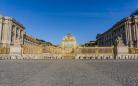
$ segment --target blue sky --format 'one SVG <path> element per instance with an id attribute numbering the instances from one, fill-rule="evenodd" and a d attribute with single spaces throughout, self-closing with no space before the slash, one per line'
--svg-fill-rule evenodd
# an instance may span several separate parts
<path id="1" fill-rule="evenodd" d="M 6 16 L 10 16 L 14 18 L 21 23 L 26 27 L 26 32 L 31 35 L 35 37 L 49 41 L 55 44 L 59 44 L 62 40 L 63 36 L 67 34 L 67 33 L 71 33 L 77 38 L 77 42 L 80 44 L 84 43 L 91 40 L 95 40 L 96 36 L 97 33 L 101 33 L 105 31 L 111 27 L 114 24 L 121 19 L 131 14 L 131 12 L 132 12 L 138 8 L 138 0 L 0 0 L 0 14 Z"/>

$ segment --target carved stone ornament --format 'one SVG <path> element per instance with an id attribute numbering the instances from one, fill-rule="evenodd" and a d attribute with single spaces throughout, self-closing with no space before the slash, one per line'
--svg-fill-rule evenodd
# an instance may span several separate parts
<path id="1" fill-rule="evenodd" d="M 118 37 L 116 41 L 116 45 L 119 46 L 125 46 L 124 41 L 123 43 L 122 37 Z"/>

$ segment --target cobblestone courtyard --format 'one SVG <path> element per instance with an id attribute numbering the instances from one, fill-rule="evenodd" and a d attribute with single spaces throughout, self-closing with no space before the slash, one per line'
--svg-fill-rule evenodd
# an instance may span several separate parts
<path id="1" fill-rule="evenodd" d="M 93 60 L 95 61 L 85 60 L 6 60 L 1 60 L 0 63 L 0 86 L 138 86 L 138 61 L 118 61 L 112 60 L 106 61 L 98 60 L 100 61 Z"/>

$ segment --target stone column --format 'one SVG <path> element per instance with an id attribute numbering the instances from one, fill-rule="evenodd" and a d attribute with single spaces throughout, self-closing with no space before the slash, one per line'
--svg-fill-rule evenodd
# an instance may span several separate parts
<path id="1" fill-rule="evenodd" d="M 20 27 L 18 30 L 18 39 L 20 39 L 20 34 L 21 36 L 20 31 Z"/>
<path id="2" fill-rule="evenodd" d="M 3 26 L 2 27 L 3 23 L 1 18 L 0 23 L 0 44 L 2 40 L 1 39 Z"/>
<path id="3" fill-rule="evenodd" d="M 15 44 L 16 38 L 16 32 L 17 26 L 15 26 L 14 29 L 14 35 L 13 44 Z"/>
<path id="4" fill-rule="evenodd" d="M 2 38 L 3 47 L 7 47 L 7 44 L 9 44 L 9 33 L 10 25 L 8 20 L 5 20 L 3 25 Z"/>
<path id="5" fill-rule="evenodd" d="M 6 42 L 7 38 L 6 40 L 7 36 L 7 24 L 5 23 L 4 22 L 3 27 L 2 38 L 2 42 L 5 43 L 6 43 Z"/>
<path id="6" fill-rule="evenodd" d="M 129 29 L 129 34 L 130 40 L 129 38 L 130 43 L 130 47 L 133 47 L 132 35 L 132 31 L 130 21 L 128 25 Z"/>
<path id="7" fill-rule="evenodd" d="M 135 23 L 136 32 L 136 36 L 137 38 L 136 40 L 137 44 L 137 48 L 138 46 L 138 30 L 137 23 Z"/>
<path id="8" fill-rule="evenodd" d="M 133 35 L 132 33 L 133 37 L 133 41 L 135 41 L 135 46 L 134 47 L 138 46 L 137 45 L 136 42 L 137 44 L 137 31 L 135 26 L 135 22 L 133 25 Z"/>
<path id="9" fill-rule="evenodd" d="M 22 36 L 21 40 L 21 44 L 23 44 L 23 37 L 24 33 L 22 29 L 21 32 L 21 38 Z"/>
<path id="10" fill-rule="evenodd" d="M 136 28 L 134 23 L 133 27 L 133 31 L 134 33 L 133 35 L 135 42 L 137 38 L 136 34 L 137 36 L 136 32 Z"/>
<path id="11" fill-rule="evenodd" d="M 128 31 L 128 26 L 126 22 L 125 24 L 125 29 L 126 39 L 126 43 L 128 46 L 129 41 L 129 37 L 128 34 L 129 36 Z"/>
<path id="12" fill-rule="evenodd" d="M 20 35 L 21 45 L 22 43 L 22 30 L 20 30 Z"/>
<path id="13" fill-rule="evenodd" d="M 17 41 L 18 39 L 21 44 L 20 33 L 20 28 L 18 28 L 17 33 L 18 34 Z"/>
<path id="14" fill-rule="evenodd" d="M 10 22 L 9 26 L 8 35 L 8 40 L 9 46 L 11 44 L 12 32 L 12 24 Z"/>
<path id="15" fill-rule="evenodd" d="M 13 44 L 14 43 L 14 32 L 13 31 L 14 31 L 14 28 L 16 26 L 12 25 L 12 28 L 11 28 L 11 39 L 10 40 L 11 40 L 11 44 Z M 12 39 L 12 40 L 11 40 Z"/>

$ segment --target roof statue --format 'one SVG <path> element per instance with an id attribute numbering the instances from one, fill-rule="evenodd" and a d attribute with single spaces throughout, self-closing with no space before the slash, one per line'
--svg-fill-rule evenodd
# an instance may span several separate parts
<path id="1" fill-rule="evenodd" d="M 76 41 L 76 40 L 74 36 L 73 37 L 70 33 L 66 35 L 63 39 L 63 41 L 67 42 L 71 42 Z"/>
<path id="2" fill-rule="evenodd" d="M 62 44 L 61 43 L 62 47 L 70 48 L 74 48 L 76 45 L 76 38 L 72 35 L 70 33 L 68 34 L 63 37 Z"/>

